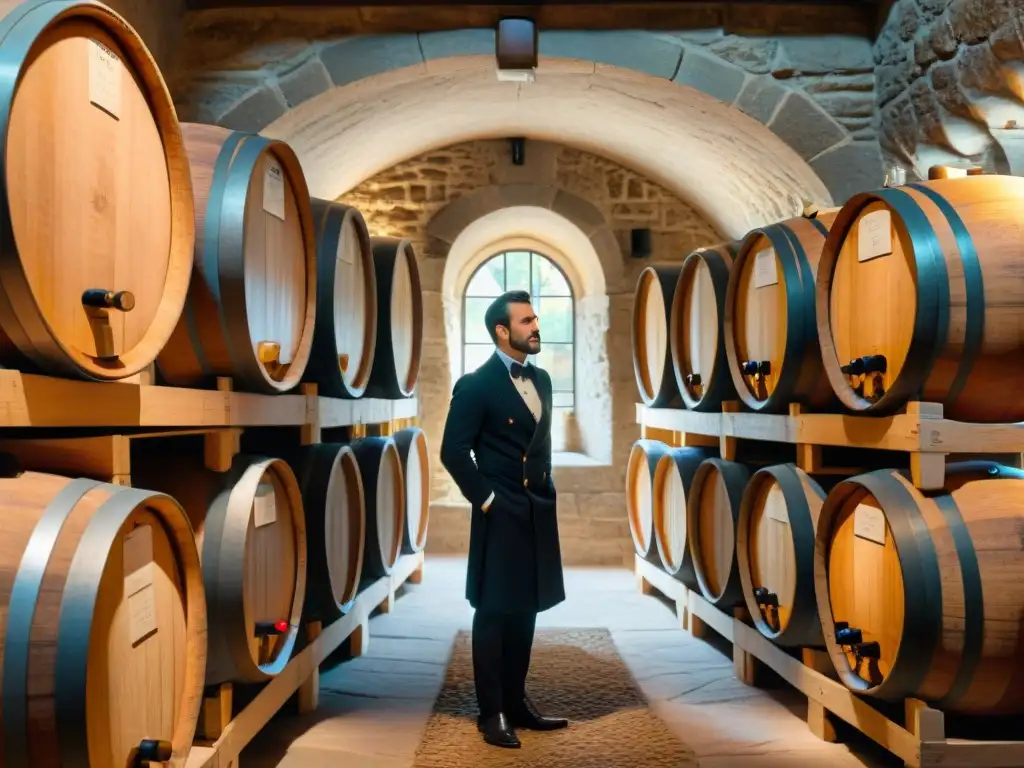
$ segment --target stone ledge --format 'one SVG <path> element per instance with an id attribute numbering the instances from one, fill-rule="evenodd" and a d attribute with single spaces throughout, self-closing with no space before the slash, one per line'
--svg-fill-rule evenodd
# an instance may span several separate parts
<path id="1" fill-rule="evenodd" d="M 786 95 L 771 121 L 766 125 L 803 158 L 809 161 L 826 150 L 842 142 L 847 136 L 847 132 L 822 108 L 802 92 L 791 90 Z"/>

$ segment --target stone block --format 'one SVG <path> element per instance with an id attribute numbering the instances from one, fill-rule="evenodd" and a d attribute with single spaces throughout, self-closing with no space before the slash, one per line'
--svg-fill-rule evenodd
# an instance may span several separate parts
<path id="1" fill-rule="evenodd" d="M 678 73 L 673 80 L 676 84 L 692 87 L 726 104 L 732 104 L 739 94 L 748 76 L 743 70 L 716 57 L 710 56 L 695 49 L 689 49 L 685 51 Z"/>
<path id="2" fill-rule="evenodd" d="M 287 107 L 279 90 L 272 85 L 265 85 L 249 95 L 221 116 L 216 122 L 220 125 L 235 130 L 257 133 L 286 112 Z"/>
<path id="3" fill-rule="evenodd" d="M 676 73 L 684 50 L 682 44 L 673 40 L 658 37 L 642 31 L 542 31 L 539 36 L 539 55 L 549 57 L 590 61 L 637 71 L 671 80 Z"/>
<path id="4" fill-rule="evenodd" d="M 841 205 L 853 195 L 868 190 L 880 188 L 884 179 L 881 156 L 877 142 L 853 142 L 822 154 L 811 162 L 811 166 L 826 185 L 836 205 Z"/>
<path id="5" fill-rule="evenodd" d="M 778 53 L 779 40 L 772 38 L 730 35 L 724 39 L 711 43 L 708 47 L 714 54 L 752 74 L 766 74 L 771 72 Z"/>
<path id="6" fill-rule="evenodd" d="M 791 91 L 786 97 L 768 126 L 784 141 L 802 157 L 809 160 L 846 138 L 846 132 L 834 119 L 811 99 L 801 92 Z"/>
<path id="7" fill-rule="evenodd" d="M 531 184 L 507 184 L 494 187 L 497 192 L 497 200 L 495 210 L 508 207 L 527 206 L 550 208 L 555 199 L 558 190 L 554 186 Z"/>
<path id="8" fill-rule="evenodd" d="M 599 227 L 606 223 L 603 214 L 590 202 L 577 195 L 561 190 L 557 190 L 550 207 L 553 212 L 557 213 L 575 224 L 588 237 Z"/>
<path id="9" fill-rule="evenodd" d="M 319 57 L 314 56 L 289 72 L 279 75 L 278 84 L 288 106 L 293 107 L 326 91 L 333 86 L 330 76 Z"/>
<path id="10" fill-rule="evenodd" d="M 873 70 L 874 66 L 871 42 L 864 37 L 839 35 L 827 36 L 795 36 L 782 38 L 778 56 L 774 66 L 776 71 L 789 71 L 799 74 L 823 74 L 841 72 L 861 72 Z"/>
<path id="11" fill-rule="evenodd" d="M 779 104 L 789 89 L 779 83 L 770 75 L 751 78 L 746 81 L 735 102 L 735 106 L 745 113 L 763 123 L 768 123 L 773 116 Z"/>
<path id="12" fill-rule="evenodd" d="M 335 86 L 342 86 L 384 72 L 416 65 L 423 65 L 424 60 L 416 34 L 399 34 L 395 35 L 373 35 L 352 37 L 326 47 L 321 51 L 320 57 Z"/>
<path id="13" fill-rule="evenodd" d="M 424 60 L 429 60 L 460 56 L 483 55 L 495 55 L 495 33 L 493 29 L 462 29 L 419 33 L 419 42 Z"/>

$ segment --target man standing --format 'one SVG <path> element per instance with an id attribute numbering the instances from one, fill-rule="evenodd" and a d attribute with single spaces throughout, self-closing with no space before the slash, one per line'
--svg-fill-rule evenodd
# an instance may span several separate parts
<path id="1" fill-rule="evenodd" d="M 565 600 L 556 514 L 556 494 L 551 474 L 552 383 L 549 374 L 526 361 L 541 349 L 538 321 L 526 291 L 510 291 L 495 300 L 484 314 L 488 332 L 498 349 L 478 370 L 464 375 L 455 383 L 441 447 L 441 461 L 472 506 L 466 597 L 475 609 L 472 634 L 472 648 L 476 693 L 480 712 L 478 726 L 488 744 L 514 748 L 521 746 L 514 729 L 552 730 L 568 726 L 568 720 L 541 717 L 527 697 L 525 689 L 537 614 Z"/>

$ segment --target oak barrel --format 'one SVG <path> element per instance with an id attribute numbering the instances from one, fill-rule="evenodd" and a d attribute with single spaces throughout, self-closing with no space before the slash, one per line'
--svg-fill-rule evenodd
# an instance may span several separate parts
<path id="1" fill-rule="evenodd" d="M 307 571 L 305 603 L 303 613 L 304 620 L 317 620 L 326 623 L 338 618 L 341 608 L 356 598 L 363 563 L 366 522 L 366 509 L 362 477 L 356 457 L 350 446 L 336 443 L 326 443 L 302 447 L 288 459 L 301 489 L 307 540 Z"/>
<path id="2" fill-rule="evenodd" d="M 172 334 L 181 314 L 189 284 L 195 231 L 194 204 L 188 159 L 170 93 L 158 67 L 138 34 L 116 13 L 100 3 L 54 0 L 16 5 L 0 22 L 0 135 L 4 140 L 3 198 L 0 202 L 0 364 L 58 375 L 103 381 L 126 378 L 149 366 Z"/>
<path id="3" fill-rule="evenodd" d="M 635 288 L 632 317 L 632 353 L 634 373 L 640 396 L 645 405 L 652 407 L 672 407 L 680 404 L 679 392 L 673 372 L 669 341 L 669 317 L 681 269 L 680 265 L 648 266 L 641 272 Z"/>
<path id="4" fill-rule="evenodd" d="M 822 376 L 822 363 L 817 341 L 814 280 L 823 245 L 838 210 L 817 213 L 814 218 L 798 217 L 753 230 L 743 239 L 734 262 L 727 291 L 724 322 L 724 334 L 730 373 L 738 396 L 751 410 L 769 413 L 785 412 L 790 403 L 799 403 L 821 410 L 835 401 L 826 377 Z"/>
<path id="5" fill-rule="evenodd" d="M 5 543 L 0 598 L 4 616 L 4 641 L 1 647 L 3 763 L 8 768 L 67 765 L 132 766 L 133 752 L 153 740 L 147 749 L 152 759 L 183 767 L 191 748 L 202 699 L 207 650 L 207 611 L 196 542 L 187 516 L 173 498 L 150 491 L 32 472 L 0 478 L 0 539 Z"/>
<path id="6" fill-rule="evenodd" d="M 307 586 L 307 539 L 301 491 L 294 473 L 284 459 L 242 454 L 235 455 L 227 472 L 215 472 L 205 468 L 198 458 L 157 453 L 151 456 L 133 455 L 132 481 L 170 494 L 183 505 L 195 530 L 201 557 L 206 599 L 209 610 L 209 651 L 206 674 L 206 685 L 228 682 L 263 683 L 280 673 L 291 658 L 295 645 Z"/>
<path id="7" fill-rule="evenodd" d="M 691 447 L 675 447 L 668 450 L 658 459 L 653 477 L 652 498 L 652 527 L 659 557 L 663 569 L 694 591 L 699 588 L 695 575 L 687 537 L 686 510 L 687 500 L 697 469 L 705 459 L 719 456 L 717 448 Z"/>
<path id="8" fill-rule="evenodd" d="M 394 437 L 367 437 L 352 441 L 351 447 L 358 462 L 363 481 L 366 515 L 363 566 L 361 576 L 361 588 L 391 573 L 400 555 L 405 525 L 405 492 L 401 458 Z"/>
<path id="9" fill-rule="evenodd" d="M 1024 178 L 981 175 L 930 181 L 855 195 L 847 202 L 835 222 L 823 252 L 817 283 L 818 334 L 827 377 L 843 405 L 855 412 L 888 416 L 913 399 L 942 403 L 946 418 L 978 422 L 1014 422 L 1024 419 L 1024 399 L 1018 397 L 1024 364 L 1024 294 L 1019 288 L 1018 266 L 1024 255 L 1014 211 L 1024 205 Z"/>
<path id="10" fill-rule="evenodd" d="M 377 332 L 377 291 L 374 259 L 366 223 L 358 209 L 343 204 L 314 198 L 311 202 L 316 229 L 317 261 L 317 309 L 312 351 L 305 377 L 307 381 L 317 383 L 320 396 L 350 399 L 361 397 L 365 392 L 373 365 Z"/>
<path id="11" fill-rule="evenodd" d="M 410 240 L 390 237 L 372 237 L 371 241 L 377 289 L 377 332 L 372 369 L 365 394 L 370 397 L 395 399 L 413 396 L 418 382 L 423 340 L 423 314 L 422 291 L 416 255 Z"/>
<path id="12" fill-rule="evenodd" d="M 797 647 L 822 647 L 823 640 L 814 587 L 814 547 L 817 519 L 826 494 L 818 482 L 793 464 L 780 464 L 762 468 L 752 475 L 742 496 L 736 530 L 736 557 L 745 603 L 757 629 L 778 644 Z"/>
<path id="13" fill-rule="evenodd" d="M 181 320 L 157 361 L 163 380 L 174 386 L 199 386 L 219 376 L 235 378 L 237 389 L 271 394 L 288 391 L 301 381 L 310 357 L 317 306 L 317 275 L 314 225 L 308 190 L 301 166 L 291 146 L 281 141 L 209 125 L 182 123 L 182 130 L 190 162 L 196 205 L 196 231 L 193 275 Z"/>
<path id="14" fill-rule="evenodd" d="M 674 378 L 683 403 L 689 409 L 700 412 L 720 410 L 723 401 L 736 398 L 735 388 L 729 369 L 723 330 L 725 300 L 732 266 L 740 243 L 730 242 L 695 251 L 686 258 L 680 270 L 670 310 L 669 343 Z"/>
<path id="15" fill-rule="evenodd" d="M 626 475 L 626 507 L 628 522 L 636 553 L 641 557 L 653 563 L 660 563 L 653 524 L 653 482 L 659 460 L 669 451 L 670 446 L 659 441 L 647 439 L 640 439 L 633 444 L 628 461 Z"/>
<path id="16" fill-rule="evenodd" d="M 744 602 L 736 558 L 736 527 L 741 499 L 750 475 L 748 468 L 741 463 L 710 457 L 699 466 L 692 481 L 687 501 L 686 519 L 687 533 L 695 578 L 704 597 L 713 604 L 726 609 Z"/>
<path id="17" fill-rule="evenodd" d="M 393 437 L 401 459 L 405 498 L 405 522 L 403 529 L 401 553 L 410 554 L 421 552 L 426 544 L 429 519 L 430 487 L 430 470 L 428 445 L 425 431 L 414 426 L 397 431 Z"/>
<path id="18" fill-rule="evenodd" d="M 852 690 L 886 700 L 921 699 L 941 710 L 970 714 L 1019 714 L 1024 711 L 1024 551 L 1020 545 L 1024 523 L 1024 472 L 984 460 L 947 465 L 945 491 L 922 494 L 900 472 L 879 470 L 841 481 L 828 495 L 820 513 L 816 537 L 814 573 L 817 603 L 827 647 L 840 679 Z"/>

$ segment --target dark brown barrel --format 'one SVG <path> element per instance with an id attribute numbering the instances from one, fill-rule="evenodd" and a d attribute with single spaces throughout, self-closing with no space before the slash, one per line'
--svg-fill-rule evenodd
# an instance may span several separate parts
<path id="1" fill-rule="evenodd" d="M 1019 265 L 1024 256 L 1016 213 L 1024 204 L 1024 179 L 1010 176 L 971 176 L 923 182 L 855 195 L 843 207 L 826 242 L 817 279 L 817 331 L 828 380 L 843 404 L 852 411 L 872 415 L 891 415 L 912 399 L 942 403 L 946 418 L 977 422 L 1016 422 L 1024 419 L 1024 398 L 1019 397 L 1024 370 L 1024 293 L 1019 288 Z"/>
<path id="2" fill-rule="evenodd" d="M 307 586 L 303 616 L 304 620 L 332 621 L 338 617 L 342 608 L 356 597 L 363 563 L 366 514 L 363 485 L 358 463 L 351 447 L 343 444 L 326 443 L 303 447 L 289 458 L 301 490 L 307 537 Z"/>
<path id="3" fill-rule="evenodd" d="M 401 457 L 393 437 L 368 437 L 352 441 L 351 446 L 358 462 L 363 481 L 366 515 L 363 567 L 361 575 L 361 589 L 378 579 L 391 573 L 401 553 L 402 538 L 405 525 L 405 494 Z"/>
<path id="4" fill-rule="evenodd" d="M 387 237 L 372 237 L 371 241 L 376 277 L 378 314 L 376 343 L 372 370 L 365 394 L 370 397 L 389 399 L 411 397 L 415 392 L 419 377 L 423 340 L 423 316 L 422 291 L 416 255 L 410 240 Z"/>
<path id="5" fill-rule="evenodd" d="M 814 588 L 814 542 L 818 515 L 826 493 L 815 480 L 793 464 L 782 464 L 762 468 L 751 477 L 742 496 L 736 530 L 736 555 L 744 599 L 757 630 L 780 645 L 803 647 L 821 647 L 823 641 Z"/>
<path id="6" fill-rule="evenodd" d="M 717 448 L 689 447 L 670 448 L 658 459 L 653 478 L 652 501 L 652 527 L 662 568 L 694 591 L 699 588 L 694 571 L 687 536 L 687 501 L 696 471 L 705 459 L 719 456 Z"/>
<path id="7" fill-rule="evenodd" d="M 685 260 L 679 273 L 670 311 L 669 342 L 674 377 L 684 405 L 691 410 L 702 412 L 721 410 L 722 401 L 735 399 L 736 394 L 728 364 L 723 327 L 725 302 L 732 265 L 740 242 L 730 242 L 693 252 Z"/>
<path id="8" fill-rule="evenodd" d="M 377 332 L 377 296 L 376 275 L 370 238 L 364 218 L 357 209 L 338 203 L 313 198 L 312 209 L 316 230 L 317 256 L 317 310 L 312 352 L 304 379 L 318 384 L 318 395 L 350 399 L 361 397 L 366 390 L 373 365 Z"/>
<path id="9" fill-rule="evenodd" d="M 680 265 L 648 266 L 641 273 L 635 289 L 632 320 L 632 350 L 634 373 L 639 393 L 644 404 L 651 407 L 677 407 L 680 403 L 679 393 L 672 369 L 669 340 L 669 318 L 680 270 Z"/>
<path id="10" fill-rule="evenodd" d="M 207 610 L 197 545 L 188 518 L 176 501 L 162 494 L 89 480 L 27 472 L 0 480 L 0 534 L 4 543 L 0 597 L 4 618 L 4 641 L 1 645 L 3 764 L 8 768 L 67 765 L 129 766 L 144 739 L 163 743 L 149 753 L 154 760 L 183 766 L 188 757 L 199 716 L 207 654 Z"/>
<path id="11" fill-rule="evenodd" d="M 738 397 L 752 410 L 769 413 L 786 412 L 790 403 L 800 403 L 820 410 L 833 403 L 834 395 L 823 372 L 816 331 L 814 278 L 829 226 L 836 217 L 836 211 L 820 212 L 814 218 L 798 217 L 753 230 L 743 240 L 734 262 L 726 297 L 724 332 L 729 368 Z"/>
<path id="12" fill-rule="evenodd" d="M 979 460 L 947 466 L 945 493 L 922 495 L 901 473 L 882 469 L 841 481 L 829 494 L 821 510 L 816 537 L 814 572 L 817 603 L 828 651 L 841 680 L 852 690 L 889 701 L 920 698 L 939 710 L 968 714 L 1021 714 L 1024 710 L 1024 549 L 1020 544 L 1024 523 L 1024 471 Z"/>
<path id="13" fill-rule="evenodd" d="M 0 133 L 5 147 L 0 206 L 0 365 L 68 377 L 107 381 L 130 377 L 150 365 L 167 342 L 178 321 L 188 291 L 195 234 L 194 204 L 189 165 L 171 95 L 160 71 L 139 35 L 119 15 L 101 3 L 54 0 L 5 5 L 9 11 L 0 22 Z"/>
<path id="14" fill-rule="evenodd" d="M 702 463 L 693 478 L 687 502 L 687 537 L 693 562 L 694 574 L 701 592 L 709 602 L 723 608 L 729 608 L 744 602 L 735 553 L 735 535 L 741 499 L 750 475 L 749 469 L 742 464 L 717 458 L 709 458 Z"/>
<path id="15" fill-rule="evenodd" d="M 195 261 L 188 297 L 178 325 L 156 362 L 164 381 L 175 386 L 201 386 L 220 376 L 235 378 L 235 389 L 272 394 L 289 391 L 301 381 L 310 357 L 317 306 L 317 275 L 314 225 L 308 191 L 302 168 L 291 146 L 281 141 L 209 125 L 183 123 L 182 130 L 190 161 L 196 204 Z"/>
<path id="16" fill-rule="evenodd" d="M 405 493 L 405 522 L 402 540 L 402 554 L 419 553 L 426 545 L 429 517 L 430 493 L 430 471 L 428 445 L 425 432 L 417 427 L 408 427 L 395 433 L 394 438 L 401 459 Z"/>
<path id="17" fill-rule="evenodd" d="M 641 439 L 634 443 L 628 460 L 626 476 L 626 508 L 629 526 L 636 553 L 641 557 L 652 563 L 660 564 L 653 524 L 653 481 L 659 461 L 671 447 L 660 441 Z"/>

